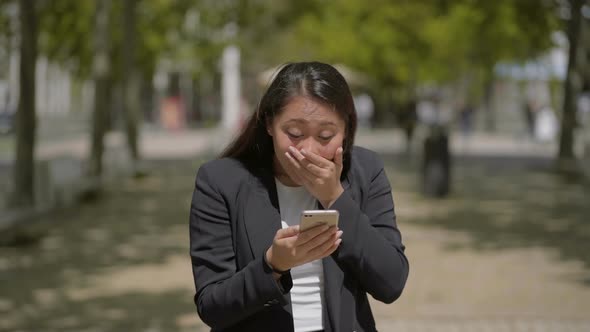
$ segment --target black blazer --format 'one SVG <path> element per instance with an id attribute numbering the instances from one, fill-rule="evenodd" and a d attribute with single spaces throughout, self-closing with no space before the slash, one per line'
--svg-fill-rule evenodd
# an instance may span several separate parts
<path id="1" fill-rule="evenodd" d="M 274 177 L 271 171 L 252 171 L 234 159 L 222 158 L 203 164 L 198 171 L 190 211 L 190 252 L 196 291 L 194 299 L 200 318 L 215 331 L 293 331 L 293 325 L 289 291 L 292 286 L 291 276 L 287 273 L 277 284 L 262 257 L 272 243 L 275 233 L 282 226 Z M 331 256 L 323 259 L 324 275 L 324 331 L 375 331 L 375 324 L 366 293 L 381 301 L 389 304 L 399 297 L 407 279 L 409 267 L 396 223 L 390 185 L 378 154 L 356 146 L 352 151 L 350 171 L 343 178 L 342 183 L 345 191 L 331 207 L 340 212 L 339 227 L 343 232 L 341 245 Z"/>

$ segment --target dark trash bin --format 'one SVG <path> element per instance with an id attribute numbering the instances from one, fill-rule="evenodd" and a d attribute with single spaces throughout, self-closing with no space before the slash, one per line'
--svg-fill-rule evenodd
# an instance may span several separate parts
<path id="1" fill-rule="evenodd" d="M 445 129 L 441 127 L 433 127 L 429 135 L 424 142 L 423 152 L 422 179 L 423 191 L 426 196 L 433 197 L 445 197 L 450 191 L 451 163 L 451 158 L 449 148 L 448 135 Z"/>

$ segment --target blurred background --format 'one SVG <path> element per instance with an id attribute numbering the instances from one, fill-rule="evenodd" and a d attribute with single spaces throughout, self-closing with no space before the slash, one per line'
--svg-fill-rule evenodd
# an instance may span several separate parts
<path id="1" fill-rule="evenodd" d="M 192 303 L 194 292 L 188 249 L 188 214 L 195 173 L 201 163 L 215 157 L 244 124 L 276 70 L 289 61 L 317 60 L 335 65 L 351 85 L 360 122 L 356 143 L 381 154 L 393 189 L 398 223 L 410 262 L 410 276 L 403 296 L 391 306 L 372 302 L 380 331 L 590 331 L 590 129 L 590 0 L 466 0 L 376 1 L 163 0 L 0 0 L 0 331 L 207 331 Z"/>

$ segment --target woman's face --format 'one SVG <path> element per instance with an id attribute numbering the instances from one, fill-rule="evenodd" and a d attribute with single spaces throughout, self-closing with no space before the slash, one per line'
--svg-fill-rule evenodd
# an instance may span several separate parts
<path id="1" fill-rule="evenodd" d="M 275 154 L 275 174 L 285 185 L 298 186 L 303 185 L 292 180 L 285 171 L 289 162 L 285 154 L 291 145 L 299 150 L 305 149 L 321 156 L 326 159 L 333 161 L 336 150 L 343 145 L 345 134 L 345 123 L 338 113 L 328 106 L 307 97 L 299 96 L 292 99 L 267 127 L 268 133 L 272 136 Z"/>

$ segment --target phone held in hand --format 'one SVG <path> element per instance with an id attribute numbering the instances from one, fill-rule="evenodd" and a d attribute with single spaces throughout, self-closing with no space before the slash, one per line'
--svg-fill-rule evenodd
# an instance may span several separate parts
<path id="1" fill-rule="evenodd" d="M 305 210 L 301 212 L 300 225 L 300 231 L 304 231 L 319 225 L 326 224 L 330 226 L 338 226 L 339 212 L 336 210 Z"/>

